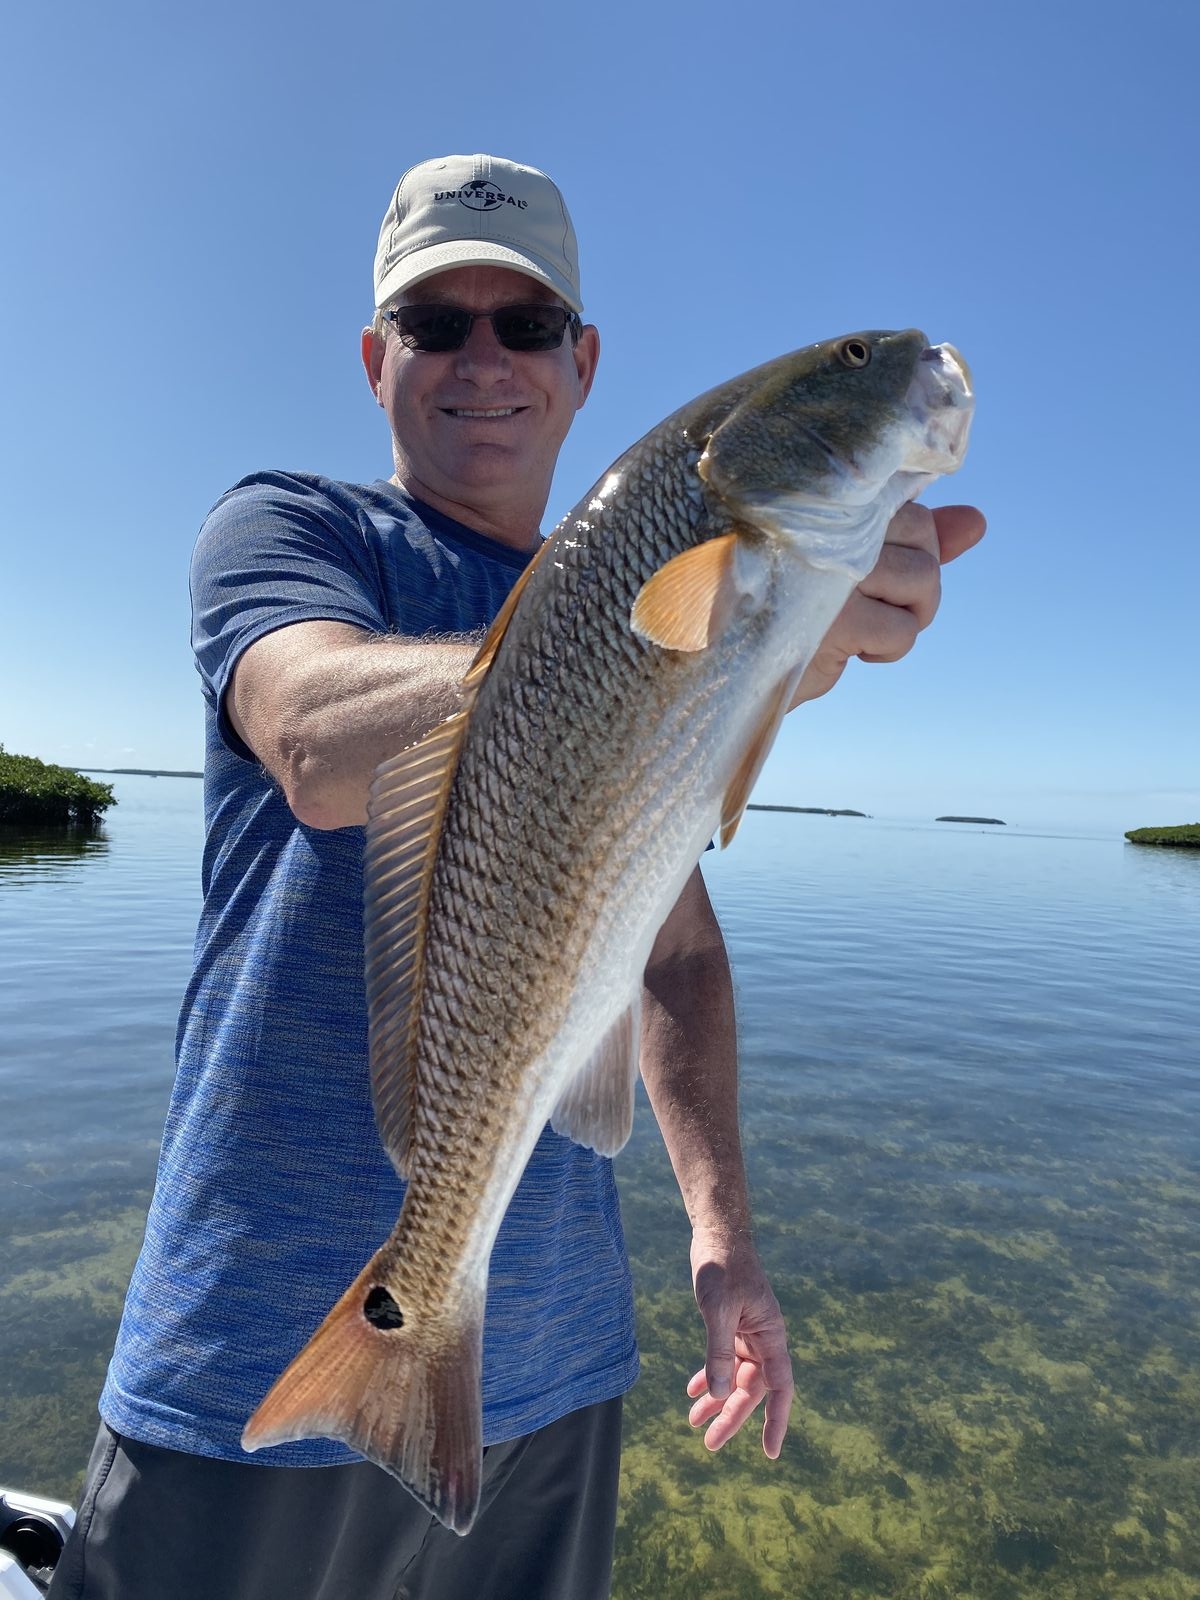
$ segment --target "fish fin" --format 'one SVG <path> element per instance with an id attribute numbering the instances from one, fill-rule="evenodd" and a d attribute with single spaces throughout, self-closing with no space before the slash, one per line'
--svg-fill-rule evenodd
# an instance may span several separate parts
<path id="1" fill-rule="evenodd" d="M 796 689 L 799 674 L 790 673 L 772 692 L 736 771 L 725 793 L 722 806 L 720 835 L 721 849 L 726 848 L 735 834 L 754 786 Z"/>
<path id="2" fill-rule="evenodd" d="M 400 1176 L 407 1177 L 416 1091 L 416 1046 L 430 886 L 440 831 L 470 713 L 469 704 L 416 744 L 377 768 L 370 790 L 364 861 L 364 942 L 371 1084 L 376 1121 L 382 1142 Z"/>
<path id="3" fill-rule="evenodd" d="M 552 534 L 522 573 L 503 604 L 463 680 L 462 708 L 414 745 L 377 767 L 370 789 L 364 861 L 364 938 L 371 1083 L 376 1122 L 383 1144 L 400 1177 L 408 1177 L 416 1086 L 417 1027 L 424 976 L 424 951 L 430 889 L 439 838 L 470 715 L 524 587 L 553 542 Z"/>
<path id="4" fill-rule="evenodd" d="M 635 601 L 631 615 L 633 632 L 667 649 L 696 652 L 716 642 L 734 618 L 755 603 L 765 588 L 766 568 L 758 549 L 738 530 L 701 543 L 672 558 L 644 584 Z"/>
<path id="5" fill-rule="evenodd" d="M 554 544 L 557 530 L 543 541 L 540 548 L 522 572 L 497 613 L 476 655 L 463 679 L 464 689 L 476 691 L 489 670 L 521 596 L 532 575 Z"/>
<path id="6" fill-rule="evenodd" d="M 634 1093 L 640 1054 L 640 993 L 612 1024 L 560 1098 L 549 1121 L 554 1131 L 606 1156 L 613 1156 L 626 1144 L 632 1128 Z"/>
<path id="7" fill-rule="evenodd" d="M 470 1529 L 478 1507 L 482 1465 L 481 1398 L 482 1292 L 468 1317 L 439 1319 L 437 1330 L 402 1302 L 376 1255 L 332 1309 L 324 1322 L 271 1388 L 246 1425 L 240 1442 L 246 1451 L 317 1436 L 339 1439 L 396 1477 L 444 1525 L 463 1535 Z M 367 1319 L 368 1296 L 375 1299 L 377 1321 Z"/>

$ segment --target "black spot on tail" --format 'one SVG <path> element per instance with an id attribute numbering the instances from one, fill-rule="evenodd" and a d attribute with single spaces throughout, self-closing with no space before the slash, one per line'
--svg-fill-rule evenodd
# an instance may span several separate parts
<path id="1" fill-rule="evenodd" d="M 376 1286 L 371 1289 L 366 1298 L 363 1309 L 366 1319 L 374 1326 L 381 1329 L 398 1329 L 404 1327 L 404 1318 L 397 1303 L 389 1292 L 383 1286 Z"/>

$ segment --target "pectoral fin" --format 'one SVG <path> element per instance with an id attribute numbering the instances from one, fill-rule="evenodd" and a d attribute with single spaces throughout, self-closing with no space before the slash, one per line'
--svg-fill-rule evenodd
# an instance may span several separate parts
<path id="1" fill-rule="evenodd" d="M 606 1156 L 615 1155 L 627 1142 L 632 1126 L 634 1090 L 638 1070 L 640 1037 L 640 994 L 603 1036 L 589 1060 L 563 1094 L 550 1119 L 553 1130 Z"/>
<path id="2" fill-rule="evenodd" d="M 707 541 L 672 558 L 644 584 L 630 614 L 634 632 L 668 650 L 699 651 L 718 640 L 734 618 L 757 604 L 766 587 L 767 568 L 761 550 L 736 530 Z"/>

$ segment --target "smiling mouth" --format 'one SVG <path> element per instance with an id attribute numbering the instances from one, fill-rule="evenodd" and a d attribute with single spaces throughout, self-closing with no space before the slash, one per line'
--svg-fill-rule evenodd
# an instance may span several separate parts
<path id="1" fill-rule="evenodd" d="M 527 408 L 519 406 L 495 408 L 464 408 L 448 407 L 442 408 L 445 413 L 452 417 L 467 419 L 488 419 L 503 418 L 515 415 Z"/>

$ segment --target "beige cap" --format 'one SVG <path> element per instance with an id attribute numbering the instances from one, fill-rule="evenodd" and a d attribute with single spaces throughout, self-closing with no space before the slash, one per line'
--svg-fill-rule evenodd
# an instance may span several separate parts
<path id="1" fill-rule="evenodd" d="M 383 308 L 418 281 L 454 266 L 498 264 L 522 272 L 550 286 L 573 310 L 582 311 L 576 237 L 563 197 L 551 179 L 540 170 L 484 154 L 439 157 L 411 167 L 402 177 L 381 226 L 374 270 L 376 307 Z"/>

